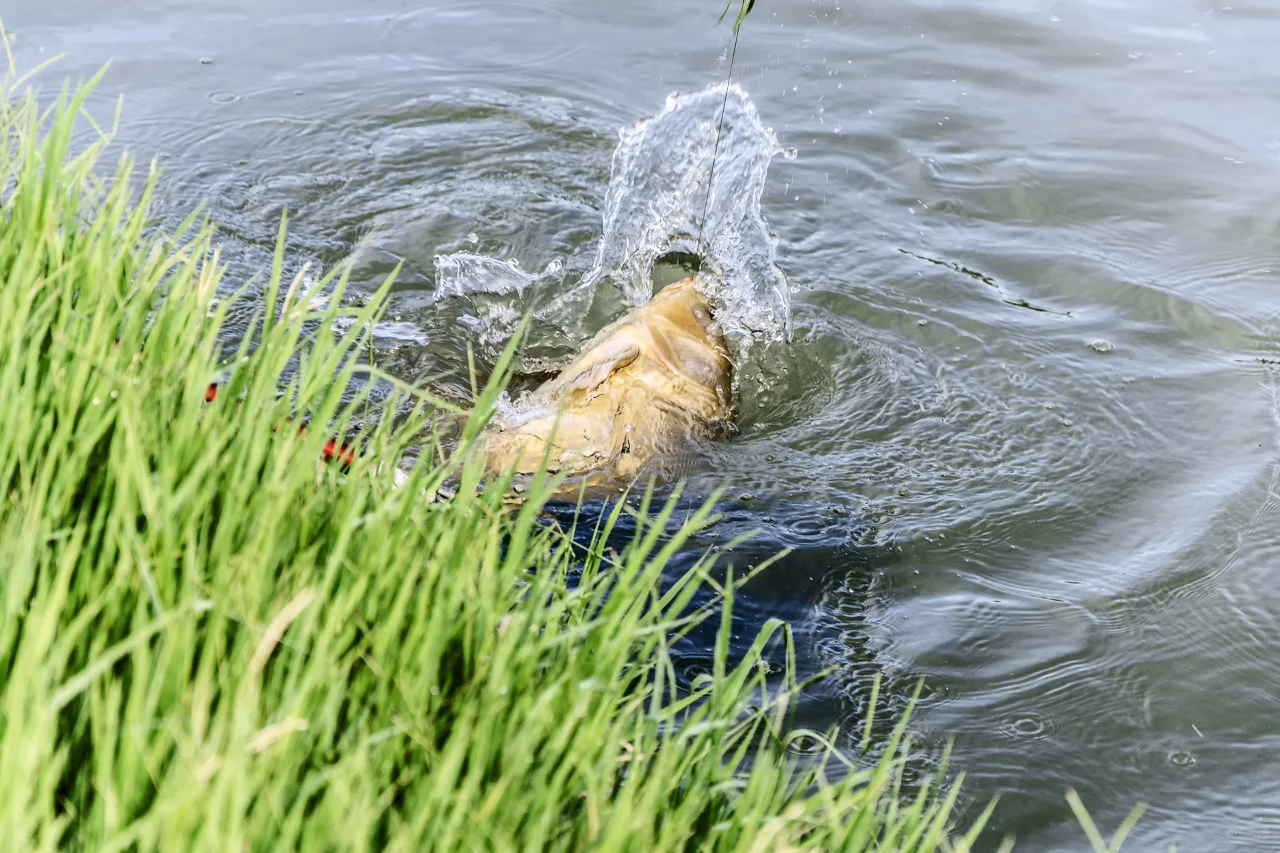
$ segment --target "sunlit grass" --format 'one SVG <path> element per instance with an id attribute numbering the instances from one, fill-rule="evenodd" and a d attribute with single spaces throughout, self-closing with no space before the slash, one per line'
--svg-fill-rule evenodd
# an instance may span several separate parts
<path id="1" fill-rule="evenodd" d="M 975 839 L 986 813 L 962 832 L 950 823 L 958 785 L 941 789 L 936 778 L 904 790 L 905 722 L 873 750 L 867 723 L 863 762 L 831 748 L 832 734 L 790 731 L 787 716 L 798 688 L 792 664 L 781 679 L 760 665 L 767 647 L 780 643 L 793 664 L 791 631 L 771 621 L 740 662 L 728 655 L 733 583 L 720 586 L 700 566 L 676 581 L 663 577 L 666 560 L 711 516 L 706 508 L 675 526 L 670 504 L 641 503 L 637 533 L 621 554 L 602 544 L 622 508 L 616 505 L 584 554 L 560 528 L 539 522 L 540 493 L 516 509 L 504 506 L 502 482 L 482 487 L 469 442 L 496 402 L 511 350 L 504 355 L 455 448 L 435 444 L 430 424 L 445 405 L 381 375 L 361 359 L 391 282 L 361 308 L 344 301 L 341 271 L 311 285 L 283 276 L 283 248 L 263 278 L 265 294 L 237 352 L 223 361 L 219 334 L 234 299 L 214 299 L 222 283 L 210 225 L 195 217 L 162 234 L 147 219 L 156 173 L 101 161 L 107 135 L 80 149 L 71 144 L 92 80 L 43 108 L 32 94 L 7 87 L 0 108 L 0 385 L 6 408 L 0 436 L 0 564 L 4 564 L 0 664 L 0 850 L 158 850 L 964 850 Z M 721 620 L 711 675 L 680 687 L 668 648 L 700 619 Z M 323 461 L 325 443 L 345 436 L 360 449 L 348 468 Z M 418 463 L 401 489 L 393 487 L 392 464 L 413 445 Z M 829 746 L 818 756 L 801 756 L 789 746 L 802 735 Z M 375 378 L 395 386 L 389 399 L 370 402 Z M 438 500 L 448 472 L 460 475 L 455 497 Z M 712 610 L 691 604 L 707 588 L 719 589 Z"/>

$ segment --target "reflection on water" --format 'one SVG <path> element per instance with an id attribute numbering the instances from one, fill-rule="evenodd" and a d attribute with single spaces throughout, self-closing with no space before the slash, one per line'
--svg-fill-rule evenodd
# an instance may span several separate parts
<path id="1" fill-rule="evenodd" d="M 1015 831 L 1022 850 L 1086 850 L 1062 794 L 1074 786 L 1101 824 L 1112 828 L 1138 799 L 1153 806 L 1133 835 L 1133 849 L 1273 850 L 1280 846 L 1280 784 L 1272 771 L 1280 739 L 1280 485 L 1276 364 L 1280 362 L 1280 86 L 1280 13 L 1272 3 L 1201 0 L 911 0 L 884 4 L 782 0 L 756 6 L 737 52 L 737 78 L 779 145 L 798 154 L 770 161 L 760 203 L 788 289 L 794 331 L 785 372 L 748 360 L 742 374 L 743 435 L 714 452 L 711 481 L 725 482 L 760 522 L 805 533 L 802 549 L 759 581 L 743 614 L 797 620 L 806 672 L 836 662 L 842 674 L 816 689 L 800 712 L 806 724 L 858 723 L 869 677 L 886 673 L 896 702 L 923 676 L 927 692 L 912 725 L 932 749 L 951 736 L 972 803 L 1003 793 L 991 839 Z M 671 91 L 699 92 L 723 77 L 729 37 L 714 4 L 514 0 L 500 3 L 319 0 L 315 3 L 44 0 L 4 11 L 24 65 L 66 51 L 63 72 L 86 73 L 111 58 L 114 66 L 93 106 L 105 115 L 125 93 L 124 143 L 165 161 L 169 217 L 208 199 L 236 277 L 263 263 L 283 209 L 291 211 L 292 264 L 351 261 L 365 289 L 402 263 L 391 322 L 380 332 L 378 358 L 411 380 L 465 369 L 465 348 L 527 309 L 551 305 L 590 272 L 599 255 L 618 131 L 659 112 Z M 437 289 L 468 281 L 465 254 L 516 263 L 479 291 L 439 299 Z M 832 511 L 875 528 L 861 557 L 840 545 L 847 530 Z M 550 335 L 529 358 L 562 359 L 574 340 Z M 685 649 L 690 668 L 706 649 Z"/>

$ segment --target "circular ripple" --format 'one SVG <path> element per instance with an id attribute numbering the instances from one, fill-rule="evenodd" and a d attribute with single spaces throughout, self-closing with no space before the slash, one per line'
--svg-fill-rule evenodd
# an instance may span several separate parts
<path id="1" fill-rule="evenodd" d="M 1051 731 L 1048 721 L 1035 714 L 1026 714 L 1005 722 L 1001 727 L 1015 739 L 1039 739 L 1046 736 Z"/>
<path id="2" fill-rule="evenodd" d="M 821 753 L 824 749 L 824 745 L 820 739 L 811 734 L 801 732 L 793 735 L 787 742 L 787 750 L 793 754 L 802 755 L 811 755 Z"/>
<path id="3" fill-rule="evenodd" d="M 685 687 L 692 686 L 698 679 L 712 677 L 712 665 L 711 661 L 699 659 L 692 659 L 681 663 L 677 670 L 677 676 Z"/>
<path id="4" fill-rule="evenodd" d="M 385 40 L 390 55 L 405 62 L 442 71 L 460 68 L 483 69 L 486 74 L 502 73 L 556 63 L 584 49 L 585 45 L 568 43 L 558 39 L 534 39 L 529 34 L 560 31 L 569 17 L 564 11 L 542 3 L 517 0 L 489 3 L 465 0 L 452 4 L 423 7 L 392 18 L 387 25 Z M 477 30 L 485 33 L 483 40 L 475 37 Z"/>

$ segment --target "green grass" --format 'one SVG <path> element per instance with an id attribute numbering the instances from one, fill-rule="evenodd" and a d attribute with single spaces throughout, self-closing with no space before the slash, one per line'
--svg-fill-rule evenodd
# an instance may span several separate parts
<path id="1" fill-rule="evenodd" d="M 233 299 L 213 299 L 222 283 L 210 225 L 197 217 L 161 232 L 148 219 L 155 169 L 140 178 L 128 158 L 108 168 L 101 160 L 109 135 L 95 129 L 89 145 L 72 147 L 93 80 L 45 107 L 12 84 L 0 104 L 0 388 L 6 407 L 0 435 L 0 564 L 4 565 L 0 648 L 0 850 L 223 850 L 964 850 L 986 814 L 962 832 L 950 823 L 957 787 L 903 786 L 904 723 L 872 750 L 869 720 L 859 757 L 834 751 L 801 759 L 787 745 L 806 733 L 787 730 L 795 677 L 766 677 L 761 657 L 771 643 L 794 652 L 786 625 L 767 624 L 743 661 L 730 661 L 728 628 L 734 584 L 718 585 L 702 565 L 674 583 L 663 577 L 664 562 L 694 529 L 712 519 L 704 508 L 671 537 L 672 505 L 643 502 L 638 531 L 621 554 L 605 550 L 602 538 L 622 509 L 616 506 L 584 556 L 562 529 L 539 522 L 539 493 L 515 510 L 503 506 L 502 482 L 482 488 L 470 441 L 497 400 L 509 350 L 454 449 L 434 442 L 431 422 L 448 406 L 382 376 L 362 360 L 390 282 L 364 308 L 343 304 L 343 274 L 325 276 L 309 294 L 282 276 L 283 248 L 261 281 L 266 293 L 238 350 L 225 360 L 219 335 Z M 679 690 L 669 650 L 674 639 L 701 619 L 721 620 L 712 675 Z M 354 433 L 363 452 L 345 472 L 320 460 L 328 438 Z M 394 489 L 390 463 L 417 446 L 419 461 L 405 487 Z M 372 378 L 393 383 L 391 399 L 371 403 Z M 461 472 L 456 497 L 436 500 L 449 472 Z M 215 401 L 204 401 L 212 378 L 224 381 Z M 691 605 L 711 588 L 714 607 Z"/>

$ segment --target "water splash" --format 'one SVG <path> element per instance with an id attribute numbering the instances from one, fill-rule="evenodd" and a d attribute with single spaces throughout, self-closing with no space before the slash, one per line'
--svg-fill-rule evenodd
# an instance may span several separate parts
<path id="1" fill-rule="evenodd" d="M 516 259 L 502 259 L 465 251 L 434 256 L 436 286 L 429 302 L 434 303 L 447 299 L 463 299 L 470 303 L 471 313 L 463 312 L 456 320 L 474 332 L 478 343 L 494 355 L 515 332 L 527 307 L 526 299 L 545 287 L 555 286 L 564 270 L 564 263 L 558 259 L 552 261 L 540 272 L 525 271 Z"/>
<path id="2" fill-rule="evenodd" d="M 719 83 L 693 93 L 670 95 L 660 113 L 621 131 L 605 201 L 602 234 L 594 263 L 578 283 L 547 301 L 536 314 L 539 328 L 563 340 L 582 341 L 593 331 L 628 308 L 643 304 L 653 295 L 651 276 L 655 260 L 671 251 L 694 251 L 700 229 L 708 292 L 719 309 L 720 321 L 738 363 L 744 362 L 753 346 L 791 339 L 790 290 L 776 259 L 776 242 L 759 208 L 770 159 L 783 151 L 772 130 L 763 125 L 747 93 L 735 83 Z M 522 294 L 547 275 L 530 274 L 511 261 L 464 252 L 437 256 L 437 297 Z M 512 327 L 511 312 L 495 302 L 485 318 L 475 318 L 487 339 Z M 711 169 L 718 126 L 720 135 L 716 167 Z"/>
<path id="3" fill-rule="evenodd" d="M 713 273 L 709 280 L 712 297 L 719 301 L 726 334 L 732 338 L 762 336 L 770 342 L 791 338 L 789 288 L 776 260 L 776 243 L 760 211 L 760 199 L 772 156 L 783 151 L 772 130 L 763 125 L 747 93 L 735 83 L 719 83 L 695 93 L 670 95 L 661 113 L 621 131 L 606 199 L 602 239 L 593 265 L 576 287 L 556 300 L 542 315 L 554 321 L 571 321 L 586 314 L 594 303 L 604 302 L 606 311 L 643 304 L 652 294 L 650 275 L 656 258 L 673 249 L 690 251 L 697 248 L 695 237 L 701 229 L 703 262 Z M 722 106 L 724 111 L 718 155 L 714 155 Z M 713 155 L 719 160 L 713 172 Z"/>
<path id="4" fill-rule="evenodd" d="M 484 293 L 495 294 L 517 293 L 523 291 L 538 278 L 537 274 L 525 271 L 516 259 L 500 259 L 469 252 L 458 252 L 450 254 L 435 256 L 436 287 L 433 296 L 438 299 Z"/>

